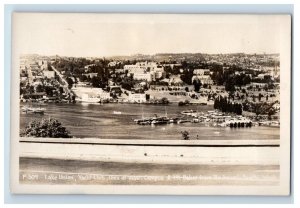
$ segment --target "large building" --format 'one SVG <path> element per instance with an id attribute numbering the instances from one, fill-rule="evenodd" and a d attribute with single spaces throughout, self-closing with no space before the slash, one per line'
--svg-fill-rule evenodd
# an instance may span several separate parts
<path id="1" fill-rule="evenodd" d="M 202 84 L 212 85 L 213 84 L 213 80 L 211 79 L 210 75 L 196 75 L 192 77 L 192 83 L 195 79 L 199 79 L 200 80 Z"/>
<path id="2" fill-rule="evenodd" d="M 125 72 L 127 70 L 129 74 L 140 73 L 146 72 L 146 68 L 138 65 L 125 65 L 124 68 Z"/>
<path id="3" fill-rule="evenodd" d="M 133 78 L 136 80 L 144 80 L 150 82 L 154 79 L 152 78 L 154 78 L 152 73 L 148 72 L 149 73 L 143 72 L 141 73 L 135 73 L 133 74 Z"/>
<path id="4" fill-rule="evenodd" d="M 195 79 L 199 79 L 200 80 L 202 84 L 206 84 L 211 85 L 213 84 L 213 81 L 210 76 L 210 70 L 208 69 L 195 69 L 193 72 L 194 76 L 192 78 L 192 83 Z"/>
<path id="5" fill-rule="evenodd" d="M 129 102 L 137 103 L 141 103 L 146 102 L 146 94 L 136 93 L 138 94 L 132 93 L 130 93 L 128 98 Z"/>
<path id="6" fill-rule="evenodd" d="M 126 65 L 124 66 L 124 70 L 128 72 L 130 74 L 132 74 L 134 79 L 138 80 L 155 81 L 155 80 L 165 78 L 166 74 L 165 75 L 164 67 L 154 62 L 139 62 L 134 65 Z"/>

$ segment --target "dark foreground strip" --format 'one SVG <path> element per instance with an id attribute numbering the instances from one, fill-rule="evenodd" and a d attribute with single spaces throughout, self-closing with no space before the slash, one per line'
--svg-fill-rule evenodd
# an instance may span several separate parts
<path id="1" fill-rule="evenodd" d="M 78 142 L 55 142 L 47 141 L 43 142 L 29 141 L 19 141 L 22 143 L 41 143 L 60 144 L 75 144 L 94 145 L 112 145 L 131 146 L 165 146 L 169 147 L 173 146 L 180 147 L 280 147 L 280 145 L 278 144 L 260 144 L 262 145 L 256 144 L 236 144 L 238 145 L 231 144 L 225 145 L 211 144 L 137 144 L 117 143 L 98 143 Z"/>

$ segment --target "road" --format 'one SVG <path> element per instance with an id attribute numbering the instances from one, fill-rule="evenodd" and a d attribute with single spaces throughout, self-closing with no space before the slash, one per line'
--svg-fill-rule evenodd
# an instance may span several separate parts
<path id="1" fill-rule="evenodd" d="M 56 73 L 60 79 L 64 84 L 62 84 L 63 90 L 64 88 L 65 93 L 72 94 L 74 93 L 69 89 L 69 85 L 65 78 L 61 75 L 61 74 L 52 64 L 51 67 Z"/>

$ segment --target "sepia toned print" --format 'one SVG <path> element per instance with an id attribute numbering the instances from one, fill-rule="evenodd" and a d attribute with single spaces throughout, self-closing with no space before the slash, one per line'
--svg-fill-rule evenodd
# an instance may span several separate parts
<path id="1" fill-rule="evenodd" d="M 13 125 L 11 143 L 11 188 L 14 193 L 54 193 L 151 194 L 285 195 L 289 194 L 290 104 L 290 62 L 291 32 L 290 17 L 286 15 L 176 15 L 142 14 L 53 14 L 15 13 L 13 17 L 13 30 L 12 47 L 13 51 L 12 110 Z"/>

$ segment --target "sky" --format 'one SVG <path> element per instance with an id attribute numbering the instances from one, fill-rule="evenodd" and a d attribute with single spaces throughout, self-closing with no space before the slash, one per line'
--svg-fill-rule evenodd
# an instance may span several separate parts
<path id="1" fill-rule="evenodd" d="M 222 53 L 235 53 L 239 52 L 250 53 L 280 53 L 280 30 L 288 16 L 270 15 L 242 15 L 238 16 L 230 15 L 142 15 L 134 14 L 130 15 L 110 14 L 51 14 L 15 13 L 13 16 L 13 47 L 17 48 L 18 52 L 24 54 L 35 53 L 43 55 L 54 55 L 84 57 L 98 57 L 120 55 L 145 54 L 149 55 L 159 53 L 209 53 L 213 54 Z"/>

